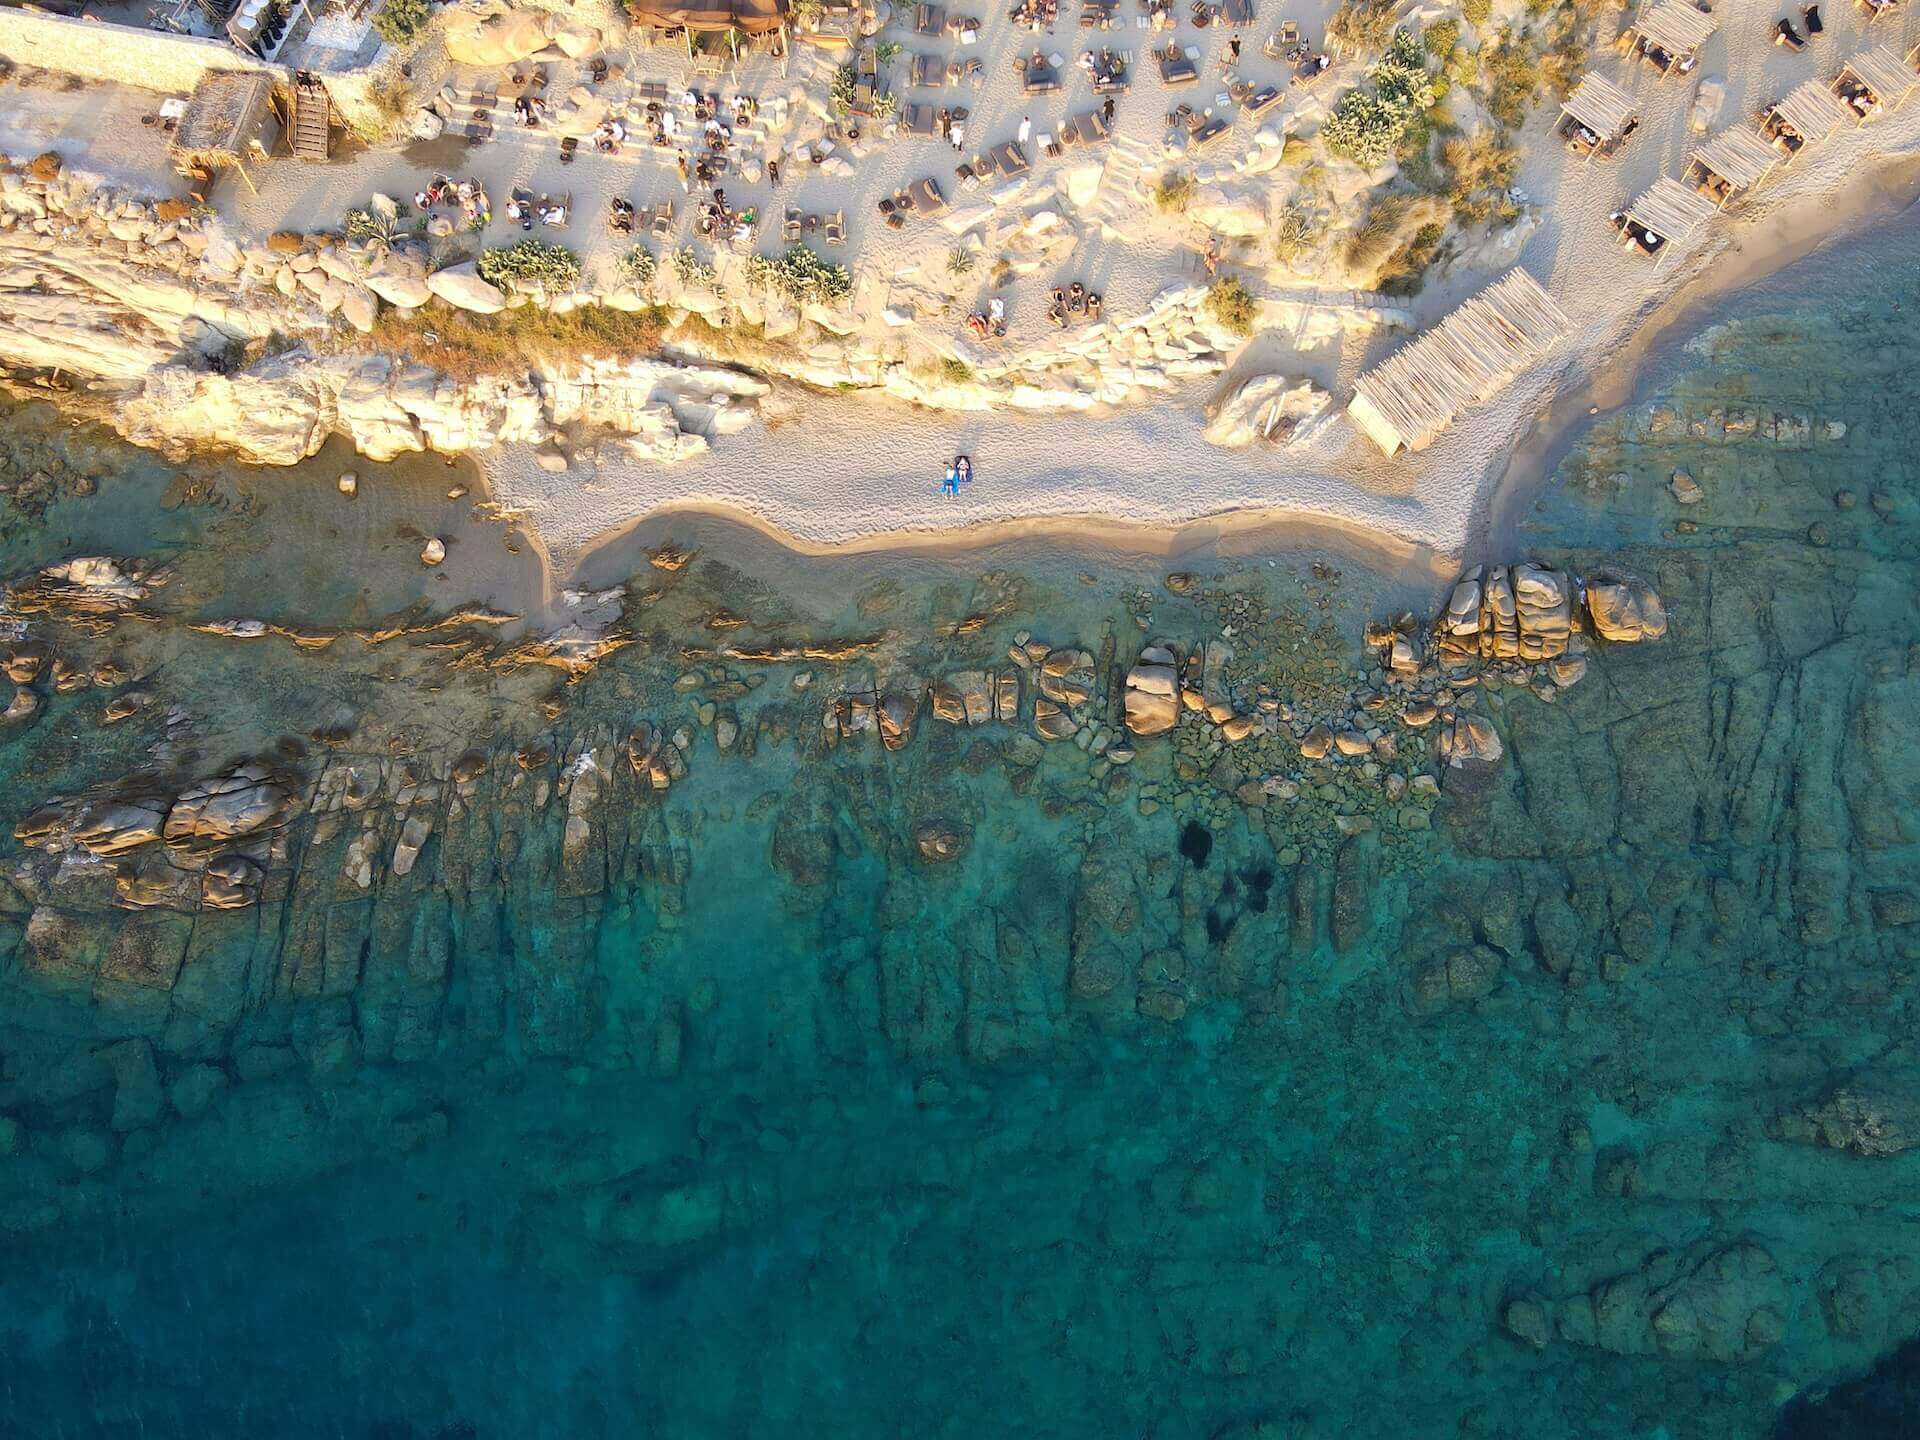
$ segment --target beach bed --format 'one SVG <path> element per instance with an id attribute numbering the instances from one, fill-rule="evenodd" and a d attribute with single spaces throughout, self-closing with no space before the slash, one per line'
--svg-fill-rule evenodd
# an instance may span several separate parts
<path id="1" fill-rule="evenodd" d="M 1622 33 L 1621 42 L 1631 53 L 1657 69 L 1663 76 L 1677 71 L 1682 74 L 1690 73 L 1698 63 L 1698 52 L 1716 28 L 1716 20 L 1685 0 L 1662 0 L 1643 11 Z"/>
<path id="2" fill-rule="evenodd" d="M 1723 206 L 1761 184 L 1783 157 L 1755 130 L 1745 125 L 1728 130 L 1692 152 L 1686 177 L 1697 190 L 1718 205 Z"/>
<path id="3" fill-rule="evenodd" d="M 921 4 L 916 7 L 913 29 L 917 34 L 936 39 L 944 35 L 946 27 L 946 13 L 942 7 L 926 4 Z"/>
<path id="4" fill-rule="evenodd" d="M 990 154 L 994 169 L 1005 178 L 1013 178 L 1026 173 L 1032 168 L 1024 151 L 1018 143 L 1009 141 L 992 147 Z M 989 178 L 983 174 L 982 179 Z"/>
<path id="5" fill-rule="evenodd" d="M 1590 161 L 1596 154 L 1610 158 L 1639 124 L 1638 104 L 1618 87 L 1597 74 L 1588 74 L 1562 105 L 1562 123 L 1558 131 L 1570 150 Z"/>
<path id="6" fill-rule="evenodd" d="M 1170 89 L 1195 83 L 1198 79 L 1197 66 L 1177 48 L 1171 46 L 1165 50 L 1156 51 L 1155 56 L 1162 84 Z"/>
<path id="7" fill-rule="evenodd" d="M 1816 80 L 1808 80 L 1763 113 L 1760 124 L 1761 135 L 1789 161 L 1807 144 L 1822 140 L 1853 114 L 1827 86 Z"/>
<path id="8" fill-rule="evenodd" d="M 1832 83 L 1832 92 L 1857 118 L 1856 123 L 1862 124 L 1903 103 L 1920 79 L 1902 60 L 1898 52 L 1891 45 L 1882 45 L 1848 59 Z"/>
<path id="9" fill-rule="evenodd" d="M 1190 140 L 1190 149 L 1203 150 L 1210 147 L 1228 133 L 1231 128 L 1230 122 L 1218 116 L 1206 120 L 1191 133 Z"/>
<path id="10" fill-rule="evenodd" d="M 1109 128 L 1102 112 L 1096 109 L 1085 112 L 1069 121 L 1062 129 L 1062 140 L 1066 139 L 1070 133 L 1079 144 L 1089 146 L 1104 142 L 1109 136 Z"/>
<path id="11" fill-rule="evenodd" d="M 918 88 L 939 88 L 945 85 L 947 71 L 944 57 L 918 53 L 912 56 L 910 67 L 910 86 Z"/>
<path id="12" fill-rule="evenodd" d="M 938 138 L 939 132 L 937 111 L 933 105 L 925 103 L 908 103 L 900 109 L 900 130 L 906 135 L 929 138 Z"/>
<path id="13" fill-rule="evenodd" d="M 1268 84 L 1253 92 L 1243 103 L 1248 113 L 1256 119 L 1262 116 L 1279 104 L 1283 97 L 1282 89 Z"/>
<path id="14" fill-rule="evenodd" d="M 933 218 L 948 209 L 948 203 L 936 180 L 930 176 L 916 181 L 908 189 L 909 206 L 913 213 L 923 218 Z"/>
<path id="15" fill-rule="evenodd" d="M 1682 241 L 1714 216 L 1717 208 L 1706 196 L 1670 177 L 1662 177 L 1634 199 L 1621 214 L 1617 225 L 1624 241 L 1662 265 L 1674 243 Z"/>

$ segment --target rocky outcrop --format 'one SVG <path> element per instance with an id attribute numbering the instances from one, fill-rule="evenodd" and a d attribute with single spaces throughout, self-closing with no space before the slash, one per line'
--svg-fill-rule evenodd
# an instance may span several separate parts
<path id="1" fill-rule="evenodd" d="M 1172 650 L 1164 645 L 1153 645 L 1142 650 L 1138 663 L 1128 671 L 1125 688 L 1124 710 L 1126 727 L 1137 736 L 1148 737 L 1170 731 L 1177 722 L 1181 707 L 1177 660 Z"/>
<path id="2" fill-rule="evenodd" d="M 1655 1251 L 1637 1268 L 1596 1284 L 1589 1292 L 1553 1303 L 1523 1296 L 1508 1300 L 1502 1316 L 1510 1333 L 1536 1347 L 1557 1341 L 1626 1355 L 1700 1359 L 1727 1364 L 1752 1361 L 1780 1340 L 1794 1299 L 1771 1253 L 1757 1245 L 1742 1243 L 1719 1247 L 1702 1243 L 1680 1251 Z"/>
<path id="3" fill-rule="evenodd" d="M 1313 430 L 1312 422 L 1327 413 L 1332 396 L 1311 381 L 1273 373 L 1246 379 L 1208 407 L 1208 424 L 1203 436 L 1209 443 L 1228 448 L 1240 448 L 1259 442 L 1286 445 L 1301 443 Z"/>
<path id="4" fill-rule="evenodd" d="M 1875 1073 L 1836 1084 L 1811 1101 L 1775 1114 L 1768 1126 L 1769 1135 L 1782 1140 L 1825 1147 L 1867 1157 L 1882 1158 L 1897 1155 L 1920 1146 L 1920 1075 L 1904 1073 Z"/>

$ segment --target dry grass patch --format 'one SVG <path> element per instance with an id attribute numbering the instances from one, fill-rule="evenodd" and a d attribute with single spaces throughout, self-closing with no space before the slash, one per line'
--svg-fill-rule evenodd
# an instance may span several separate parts
<path id="1" fill-rule="evenodd" d="M 356 349 L 372 348 L 439 371 L 461 381 L 525 373 L 534 360 L 559 365 L 589 359 L 623 360 L 650 356 L 659 350 L 665 313 L 656 307 L 630 313 L 601 306 L 585 306 L 559 314 L 529 304 L 490 315 L 474 314 L 434 300 L 414 311 L 382 310 L 369 337 L 352 339 Z"/>

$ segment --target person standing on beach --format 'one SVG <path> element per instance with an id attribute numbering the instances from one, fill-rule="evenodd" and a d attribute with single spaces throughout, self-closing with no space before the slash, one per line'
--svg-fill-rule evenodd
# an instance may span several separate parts
<path id="1" fill-rule="evenodd" d="M 1023 145 L 1027 143 L 1033 127 L 1029 116 L 1023 116 L 1019 127 L 1018 136 L 1019 142 Z"/>

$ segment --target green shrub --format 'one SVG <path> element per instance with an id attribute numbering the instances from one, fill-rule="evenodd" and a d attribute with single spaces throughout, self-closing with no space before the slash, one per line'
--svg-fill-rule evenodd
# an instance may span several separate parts
<path id="1" fill-rule="evenodd" d="M 1191 201 L 1197 188 L 1196 183 L 1190 174 L 1179 170 L 1165 174 L 1158 183 L 1153 197 L 1156 209 L 1163 214 L 1177 213 L 1185 209 Z"/>
<path id="2" fill-rule="evenodd" d="M 847 267 L 826 261 L 805 246 L 795 244 L 780 257 L 750 256 L 746 265 L 747 283 L 757 289 L 779 292 L 797 304 L 834 302 L 848 298 L 852 292 L 852 277 Z"/>
<path id="3" fill-rule="evenodd" d="M 1462 0 L 1461 6 L 1462 16 L 1466 23 L 1476 28 L 1483 26 L 1490 20 L 1491 8 L 1491 0 Z"/>
<path id="4" fill-rule="evenodd" d="M 387 0 L 373 22 L 373 27 L 382 40 L 395 45 L 408 45 L 426 29 L 430 16 L 430 0 Z"/>
<path id="5" fill-rule="evenodd" d="M 1461 27 L 1459 20 L 1446 19 L 1429 26 L 1422 37 L 1422 43 L 1428 54 L 1443 62 L 1451 56 L 1460 39 Z"/>
<path id="6" fill-rule="evenodd" d="M 947 358 L 942 362 L 941 369 L 942 378 L 949 383 L 962 384 L 970 382 L 974 377 L 973 369 L 965 362 L 956 358 Z"/>
<path id="7" fill-rule="evenodd" d="M 902 47 L 899 43 L 892 41 L 882 41 L 877 44 L 875 48 L 877 64 L 881 66 L 887 66 L 902 53 Z"/>
<path id="8" fill-rule="evenodd" d="M 718 275 L 714 265 L 704 261 L 690 248 L 683 248 L 673 253 L 672 264 L 676 275 L 684 286 L 701 286 L 718 291 Z"/>
<path id="9" fill-rule="evenodd" d="M 525 373 L 530 362 L 576 363 L 583 358 L 628 359 L 652 354 L 658 347 L 665 315 L 657 306 L 631 313 L 598 306 L 580 306 L 561 315 L 532 304 L 486 315 L 456 309 L 436 299 L 413 311 L 381 307 L 371 338 L 354 335 L 350 341 L 434 369 L 460 380 Z"/>
<path id="10" fill-rule="evenodd" d="M 1334 42 L 1352 49 L 1367 50 L 1379 48 L 1387 41 L 1393 30 L 1395 6 L 1388 0 L 1345 0 L 1328 19 L 1328 35 Z"/>
<path id="11" fill-rule="evenodd" d="M 956 276 L 963 276 L 975 269 L 976 259 L 974 252 L 963 247 L 957 247 L 949 251 L 946 262 L 946 268 L 949 274 Z"/>
<path id="12" fill-rule="evenodd" d="M 476 268 L 483 279 L 503 289 L 565 291 L 576 288 L 581 276 L 581 263 L 572 251 L 563 246 L 538 239 L 527 239 L 508 247 L 488 249 L 479 257 Z"/>
<path id="13" fill-rule="evenodd" d="M 1273 239 L 1273 249 L 1276 260 L 1287 264 L 1299 256 L 1308 246 L 1311 240 L 1311 218 L 1306 206 L 1296 203 L 1288 206 L 1282 211 L 1276 223 Z"/>
<path id="14" fill-rule="evenodd" d="M 1493 131 L 1481 129 L 1470 136 L 1449 138 L 1440 150 L 1445 177 L 1445 190 L 1457 218 L 1464 223 L 1508 222 L 1519 213 L 1508 193 L 1517 178 L 1520 158 L 1518 150 Z"/>
<path id="15" fill-rule="evenodd" d="M 1321 131 L 1331 152 L 1349 158 L 1367 170 L 1376 168 L 1397 152 L 1408 131 L 1434 103 L 1432 80 L 1420 41 L 1412 32 L 1403 30 L 1395 34 L 1385 53 L 1368 74 L 1374 91 L 1351 90 L 1341 97 Z"/>
<path id="16" fill-rule="evenodd" d="M 829 92 L 830 105 L 835 115 L 844 115 L 853 106 L 857 82 L 856 74 L 852 66 L 841 66 L 836 71 L 830 83 Z"/>
<path id="17" fill-rule="evenodd" d="M 1211 285 L 1205 298 L 1205 308 L 1214 321 L 1232 334 L 1243 337 L 1251 334 L 1256 310 L 1256 301 L 1242 281 L 1236 276 L 1226 276 L 1218 279 Z"/>
<path id="18" fill-rule="evenodd" d="M 616 277 L 620 284 L 636 291 L 644 290 L 657 273 L 657 262 L 655 256 L 644 245 L 635 245 L 615 261 Z"/>

